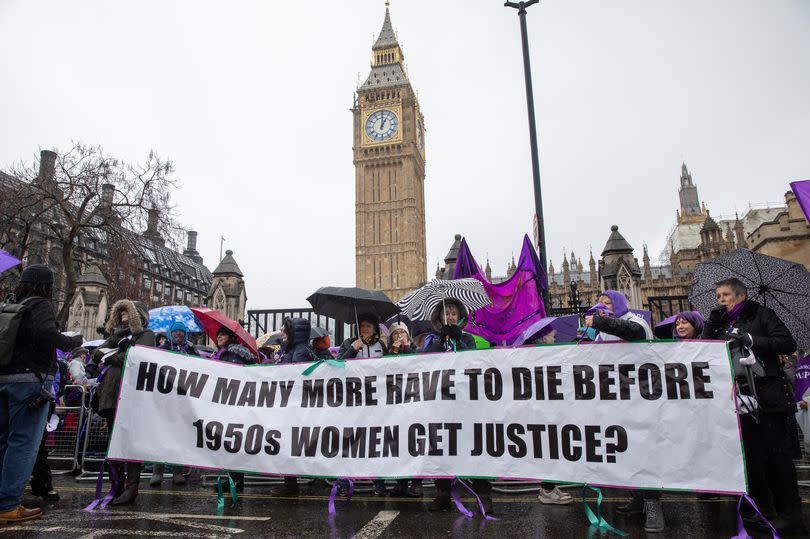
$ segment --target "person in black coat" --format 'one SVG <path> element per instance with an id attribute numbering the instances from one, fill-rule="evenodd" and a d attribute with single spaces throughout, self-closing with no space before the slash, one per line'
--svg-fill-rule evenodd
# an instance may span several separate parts
<path id="1" fill-rule="evenodd" d="M 237 342 L 237 336 L 233 331 L 223 326 L 217 332 L 215 341 L 217 346 L 216 352 L 212 355 L 211 359 L 232 363 L 247 365 L 257 364 L 257 358 L 255 354 L 245 346 Z"/>
<path id="2" fill-rule="evenodd" d="M 310 343 L 311 324 L 309 320 L 304 318 L 293 318 L 287 317 L 284 321 L 282 329 L 282 336 L 283 342 L 280 357 L 278 362 L 282 363 L 305 362 L 314 360 L 314 355 Z"/>
<path id="3" fill-rule="evenodd" d="M 51 269 L 44 265 L 31 265 L 24 269 L 14 293 L 15 301 L 25 305 L 14 343 L 10 363 L 0 368 L 0 455 L 4 455 L 0 462 L 0 521 L 15 522 L 35 519 L 41 516 L 41 509 L 27 509 L 20 503 L 37 455 L 37 450 L 45 429 L 52 393 L 52 385 L 57 369 L 56 349 L 69 350 L 81 345 L 82 337 L 68 337 L 59 333 L 52 302 L 54 277 Z"/>
<path id="4" fill-rule="evenodd" d="M 791 415 L 796 409 L 779 356 L 796 351 L 796 343 L 789 331 L 773 310 L 747 299 L 747 288 L 739 279 L 731 278 L 716 283 L 716 290 L 719 306 L 712 310 L 704 326 L 703 339 L 728 340 L 732 350 L 751 349 L 764 371 L 764 376 L 754 378 L 754 388 L 747 388 L 747 377 L 737 376 L 741 394 L 756 395 L 759 411 L 757 422 L 750 413 L 741 415 L 741 422 L 750 492 L 765 515 L 779 532 L 796 532 L 805 530 L 802 518 L 796 471 L 792 460 L 796 449 L 790 428 L 795 428 Z"/>
<path id="5" fill-rule="evenodd" d="M 388 353 L 387 347 L 381 336 L 380 321 L 379 317 L 373 313 L 360 313 L 357 320 L 358 326 L 358 337 L 346 339 L 341 345 L 338 359 L 375 358 L 382 357 Z"/>
<path id="6" fill-rule="evenodd" d="M 437 305 L 431 316 L 434 332 L 429 336 L 430 340 L 424 352 L 442 352 L 472 350 L 476 349 L 476 342 L 472 335 L 463 331 L 467 323 L 468 311 L 462 302 L 449 297 Z M 431 511 L 449 510 L 452 506 L 451 497 L 451 481 L 447 479 L 437 479 L 435 483 L 436 489 L 436 495 L 427 508 Z M 493 510 L 491 495 L 492 486 L 488 480 L 480 479 L 471 479 L 472 487 L 478 494 L 485 512 L 489 515 Z"/>
<path id="7" fill-rule="evenodd" d="M 439 352 L 472 350 L 476 349 L 476 342 L 472 335 L 463 331 L 467 322 L 468 312 L 464 304 L 453 298 L 449 298 L 437 305 L 431 316 L 431 320 L 434 331 L 426 339 L 427 344 L 423 352 Z"/>

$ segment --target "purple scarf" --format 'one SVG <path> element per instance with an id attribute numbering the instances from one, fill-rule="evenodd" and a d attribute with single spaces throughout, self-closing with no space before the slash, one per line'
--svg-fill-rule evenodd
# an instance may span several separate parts
<path id="1" fill-rule="evenodd" d="M 605 290 L 598 296 L 600 297 L 604 295 L 610 298 L 612 303 L 612 311 L 617 318 L 621 317 L 626 314 L 629 310 L 627 303 L 627 299 L 624 293 L 614 290 Z"/>
<path id="2" fill-rule="evenodd" d="M 725 312 L 725 318 L 731 322 L 735 322 L 741 313 L 747 305 L 748 300 L 744 300 Z"/>

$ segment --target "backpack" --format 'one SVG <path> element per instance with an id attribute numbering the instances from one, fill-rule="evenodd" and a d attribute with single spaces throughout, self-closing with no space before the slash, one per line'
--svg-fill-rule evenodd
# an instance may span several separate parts
<path id="1" fill-rule="evenodd" d="M 10 366 L 12 363 L 16 339 L 22 319 L 24 315 L 26 302 L 34 298 L 28 297 L 18 304 L 12 303 L 0 303 L 0 368 Z"/>

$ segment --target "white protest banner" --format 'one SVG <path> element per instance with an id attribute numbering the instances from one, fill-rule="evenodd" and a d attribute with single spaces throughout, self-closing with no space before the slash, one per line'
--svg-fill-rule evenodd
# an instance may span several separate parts
<path id="1" fill-rule="evenodd" d="M 343 368 L 325 362 L 307 376 L 301 375 L 307 364 L 247 367 L 138 347 L 128 352 L 109 458 L 160 462 L 270 474 L 354 477 L 481 477 L 552 480 L 624 487 L 686 489 L 738 493 L 746 490 L 742 450 L 733 394 L 732 373 L 724 342 L 654 342 L 522 347 L 348 361 Z"/>

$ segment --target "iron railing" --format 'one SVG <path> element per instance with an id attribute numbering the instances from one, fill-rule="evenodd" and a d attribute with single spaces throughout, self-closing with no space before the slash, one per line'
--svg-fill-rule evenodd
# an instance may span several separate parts
<path id="1" fill-rule="evenodd" d="M 281 329 L 284 319 L 287 317 L 308 319 L 312 325 L 321 327 L 330 332 L 333 345 L 338 346 L 342 343 L 344 339 L 351 335 L 351 325 L 339 320 L 314 313 L 313 308 L 289 308 L 285 309 L 275 309 L 247 310 L 246 330 L 255 337 Z"/>

